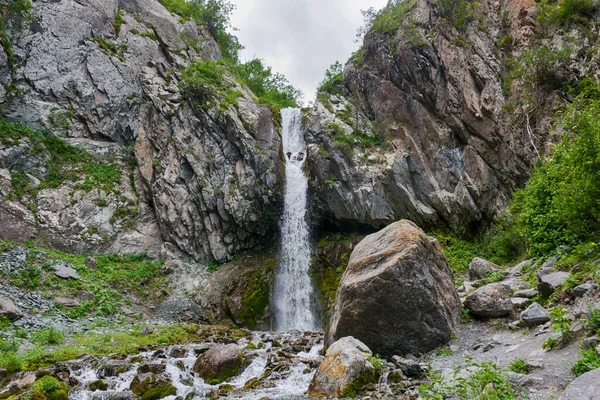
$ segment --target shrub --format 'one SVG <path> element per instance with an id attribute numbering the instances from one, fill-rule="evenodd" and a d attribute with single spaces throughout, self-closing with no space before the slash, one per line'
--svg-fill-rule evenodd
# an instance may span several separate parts
<path id="1" fill-rule="evenodd" d="M 572 368 L 572 371 L 578 376 L 590 371 L 600 368 L 600 356 L 593 347 L 588 349 L 582 350 L 581 356 L 577 361 Z"/>
<path id="2" fill-rule="evenodd" d="M 50 328 L 45 328 L 31 335 L 32 342 L 41 345 L 56 345 L 64 343 L 64 334 L 55 327 L 48 327 Z"/>
<path id="3" fill-rule="evenodd" d="M 588 333 L 600 333 L 600 309 L 595 308 L 591 306 L 586 314 L 585 328 Z"/>
<path id="4" fill-rule="evenodd" d="M 403 0 L 399 1 L 392 1 L 388 2 L 388 5 L 379 11 L 377 11 L 373 8 L 361 12 L 364 19 L 364 25 L 358 30 L 357 35 L 358 38 L 362 38 L 367 32 L 371 31 L 383 34 L 395 34 L 399 28 L 402 21 L 406 16 L 410 10 L 414 8 L 418 2 L 418 0 Z"/>
<path id="5" fill-rule="evenodd" d="M 568 25 L 572 23 L 584 23 L 588 20 L 593 17 L 597 7 L 593 0 L 542 0 L 537 3 L 537 20 L 546 26 L 550 24 Z"/>
<path id="6" fill-rule="evenodd" d="M 523 359 L 517 359 L 513 361 L 508 365 L 508 369 L 513 372 L 523 374 L 529 374 L 531 371 L 531 367 L 527 365 L 525 360 Z"/>
<path id="7" fill-rule="evenodd" d="M 516 230 L 526 240 L 531 252 L 535 255 L 542 256 L 551 254 L 560 246 L 595 241 L 600 231 L 600 182 L 597 178 L 600 174 L 600 164 L 597 159 L 600 152 L 600 99 L 580 99 L 566 109 L 558 125 L 565 131 L 561 143 L 553 147 L 549 156 L 534 172 L 525 189 L 517 190 L 510 205 L 511 212 L 515 217 Z"/>
<path id="8" fill-rule="evenodd" d="M 572 321 L 568 317 L 568 313 L 566 309 L 560 305 L 551 309 L 549 315 L 553 319 L 552 324 L 552 336 L 543 343 L 543 348 L 549 350 L 561 345 L 567 344 L 571 338 L 571 327 Z"/>
<path id="9" fill-rule="evenodd" d="M 343 65 L 338 61 L 333 64 L 326 70 L 324 79 L 320 83 L 318 88 L 318 92 L 323 92 L 327 93 L 331 95 L 339 95 L 343 93 L 344 84 L 343 71 Z"/>
<path id="10" fill-rule="evenodd" d="M 383 369 L 385 365 L 385 360 L 382 359 L 379 355 L 380 354 L 376 354 L 370 357 L 369 357 L 368 361 L 374 366 L 376 373 L 380 373 Z"/>

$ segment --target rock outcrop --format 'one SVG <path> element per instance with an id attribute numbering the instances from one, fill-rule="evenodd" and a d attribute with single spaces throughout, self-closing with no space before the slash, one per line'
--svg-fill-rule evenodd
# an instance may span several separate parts
<path id="1" fill-rule="evenodd" d="M 375 368 L 368 359 L 373 355 L 370 349 L 362 342 L 352 337 L 344 337 L 332 344 L 328 349 L 326 353 L 325 358 L 320 365 L 311 382 L 308 391 L 309 396 L 326 397 L 354 397 L 359 389 L 363 386 L 369 383 L 375 383 L 377 379 Z"/>
<path id="2" fill-rule="evenodd" d="M 383 356 L 418 354 L 431 350 L 449 341 L 454 328 L 458 323 L 461 307 L 450 269 L 438 241 L 428 236 L 412 222 L 404 220 L 390 225 L 379 232 L 368 236 L 356 246 L 350 257 L 349 265 L 343 275 L 336 296 L 336 301 L 331 311 L 326 331 L 326 344 L 330 345 L 340 338 L 352 335 L 366 344 L 375 352 Z"/>
<path id="3" fill-rule="evenodd" d="M 596 369 L 586 373 L 579 377 L 569 384 L 566 391 L 561 395 L 560 400 L 600 400 L 599 384 L 600 380 L 600 369 Z"/>
<path id="4" fill-rule="evenodd" d="M 33 24 L 23 27 L 8 13 L 6 26 L 15 62 L 12 70 L 0 61 L 0 82 L 6 87 L 14 88 L 11 95 L 0 94 L 1 116 L 39 130 L 44 128 L 79 149 L 84 148 L 106 164 L 110 161 L 121 175 L 112 191 L 87 185 L 83 176 L 74 176 L 57 185 L 48 183 L 51 158 L 63 156 L 52 152 L 36 154 L 32 141 L 25 138 L 10 143 L 3 140 L 0 146 L 0 222 L 9 228 L 0 234 L 3 239 L 20 240 L 36 239 L 48 245 L 71 251 L 84 251 L 138 253 L 144 251 L 158 257 L 164 243 L 174 244 L 184 257 L 197 262 L 226 261 L 240 251 L 253 247 L 276 228 L 282 185 L 281 145 L 270 108 L 256 103 L 251 93 L 229 76 L 224 77 L 240 95 L 235 104 L 221 105 L 218 96 L 212 104 L 196 103 L 182 96 L 180 85 L 182 72 L 194 60 L 216 60 L 221 58 L 219 47 L 205 28 L 171 14 L 156 0 L 92 0 L 84 3 L 71 1 L 33 2 Z M 21 197 L 15 176 L 34 188 Z M 7 54 L 0 52 L 1 61 Z"/>
<path id="5" fill-rule="evenodd" d="M 530 135 L 524 125 L 512 126 L 502 110 L 505 97 L 502 87 L 503 54 L 496 45 L 497 40 L 511 32 L 515 51 L 522 48 L 533 33 L 535 2 L 531 0 L 483 1 L 468 26 L 458 29 L 453 26 L 452 18 L 441 15 L 434 2 L 419 0 L 402 18 L 395 32 L 378 32 L 375 28 L 366 34 L 363 46 L 345 66 L 343 95 L 333 95 L 327 100 L 318 101 L 311 111 L 306 127 L 309 146 L 308 161 L 315 196 L 314 213 L 327 222 L 345 226 L 365 225 L 379 228 L 404 217 L 425 228 L 442 223 L 456 230 L 475 230 L 485 225 L 504 209 L 514 189 L 525 182 L 537 158 L 534 147 L 543 148 L 547 138 L 540 134 L 546 126 L 534 126 Z"/>

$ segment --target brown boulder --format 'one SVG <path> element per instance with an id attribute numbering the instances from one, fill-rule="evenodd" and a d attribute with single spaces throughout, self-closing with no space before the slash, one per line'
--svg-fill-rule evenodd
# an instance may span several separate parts
<path id="1" fill-rule="evenodd" d="M 461 307 L 451 272 L 439 243 L 434 239 L 429 237 L 411 221 L 401 220 L 376 233 L 368 236 L 355 247 L 348 266 L 342 277 L 326 330 L 326 344 L 330 345 L 341 337 L 352 336 L 365 343 L 373 351 L 384 356 L 415 354 L 429 351 L 449 341 L 454 328 L 458 324 Z"/>
<path id="2" fill-rule="evenodd" d="M 239 375 L 242 369 L 243 358 L 241 349 L 235 344 L 219 345 L 214 346 L 198 358 L 194 366 L 193 371 L 197 373 L 204 379 L 206 383 L 213 385 L 218 384 L 223 382 L 231 377 Z"/>

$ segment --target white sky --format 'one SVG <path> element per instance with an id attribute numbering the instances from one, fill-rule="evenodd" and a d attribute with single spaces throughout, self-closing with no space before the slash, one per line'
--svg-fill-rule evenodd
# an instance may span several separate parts
<path id="1" fill-rule="evenodd" d="M 237 7 L 232 16 L 232 25 L 240 30 L 235 33 L 245 48 L 241 55 L 241 61 L 249 60 L 255 57 L 261 58 L 277 72 L 283 73 L 293 85 L 303 91 L 305 101 L 311 100 L 314 96 L 317 85 L 321 81 L 326 69 L 337 60 L 344 63 L 360 44 L 354 42 L 356 30 L 362 25 L 363 19 L 360 11 L 372 7 L 379 9 L 386 5 L 387 0 L 231 0 Z"/>

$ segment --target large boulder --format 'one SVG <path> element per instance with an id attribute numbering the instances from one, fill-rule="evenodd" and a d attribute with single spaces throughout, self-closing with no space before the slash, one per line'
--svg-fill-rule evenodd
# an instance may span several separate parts
<path id="1" fill-rule="evenodd" d="M 403 220 L 390 225 L 379 232 L 368 236 L 356 246 L 350 257 L 349 264 L 341 279 L 326 330 L 326 344 L 330 345 L 340 338 L 347 336 L 353 336 L 365 343 L 376 353 L 386 356 L 416 354 L 429 351 L 449 341 L 453 331 L 459 320 L 461 307 L 451 272 L 439 243 L 434 239 L 429 237 L 411 221 Z"/>
<path id="2" fill-rule="evenodd" d="M 499 266 L 484 259 L 476 257 L 471 262 L 469 266 L 469 277 L 472 281 L 475 280 L 484 279 L 488 273 L 499 269 Z"/>
<path id="3" fill-rule="evenodd" d="M 513 305 L 509 296 L 509 287 L 502 283 L 494 283 L 481 287 L 466 297 L 464 304 L 465 308 L 469 310 L 471 314 L 482 317 L 502 317 L 510 314 L 513 310 Z"/>
<path id="4" fill-rule="evenodd" d="M 560 398 L 560 400 L 600 400 L 600 369 L 596 369 L 586 373 L 574 380 L 567 388 L 567 389 Z"/>
<path id="5" fill-rule="evenodd" d="M 242 351 L 237 345 L 233 344 L 227 345 L 218 345 L 213 347 L 203 354 L 197 359 L 193 369 L 207 383 L 212 385 L 221 383 L 228 379 L 241 373 L 243 360 Z"/>
<path id="6" fill-rule="evenodd" d="M 359 389 L 366 384 L 371 383 L 375 383 L 377 378 L 374 367 L 369 360 L 372 355 L 371 350 L 362 342 L 352 337 L 344 337 L 331 345 L 328 349 L 324 360 L 320 365 L 311 382 L 308 391 L 309 396 L 354 397 Z"/>

